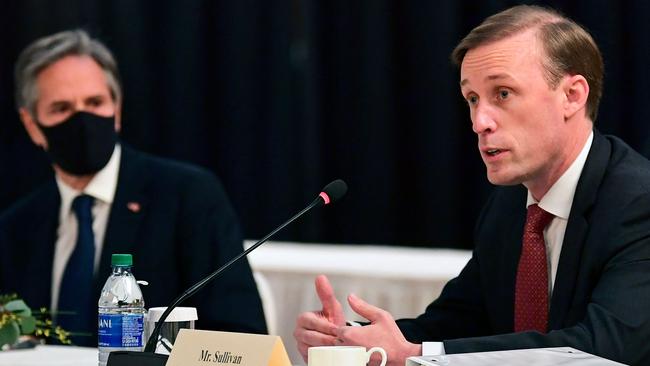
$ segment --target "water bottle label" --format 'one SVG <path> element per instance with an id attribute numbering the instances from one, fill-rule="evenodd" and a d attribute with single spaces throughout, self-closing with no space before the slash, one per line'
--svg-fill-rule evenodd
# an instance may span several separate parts
<path id="1" fill-rule="evenodd" d="M 144 314 L 99 314 L 98 323 L 98 343 L 99 347 L 142 347 L 143 343 L 142 338 L 144 326 Z"/>

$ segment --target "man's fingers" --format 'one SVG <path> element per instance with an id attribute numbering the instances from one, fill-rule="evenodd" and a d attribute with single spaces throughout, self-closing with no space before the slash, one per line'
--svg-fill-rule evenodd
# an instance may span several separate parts
<path id="1" fill-rule="evenodd" d="M 337 337 L 335 336 L 322 333 L 315 331 L 303 329 L 295 331 L 294 336 L 298 341 L 299 345 L 302 344 L 306 345 L 307 347 L 316 346 L 331 346 L 337 344 Z"/>
<path id="2" fill-rule="evenodd" d="M 298 341 L 297 348 L 302 357 L 304 362 L 307 363 L 308 361 L 308 350 L 309 346 L 303 343 L 299 342 Z"/>
<path id="3" fill-rule="evenodd" d="M 298 316 L 293 335 L 296 340 L 298 349 L 306 362 L 308 348 L 312 346 L 336 345 L 337 340 L 336 336 L 338 327 L 331 322 L 320 312 L 305 312 Z"/>
<path id="4" fill-rule="evenodd" d="M 327 277 L 323 275 L 318 275 L 315 280 L 315 285 L 316 291 L 324 309 L 327 308 L 331 308 L 339 304 L 335 297 L 333 289 Z"/>
<path id="5" fill-rule="evenodd" d="M 353 311 L 373 323 L 381 319 L 385 318 L 388 313 L 384 310 L 370 304 L 353 294 L 348 295 L 348 301 Z"/>
<path id="6" fill-rule="evenodd" d="M 340 326 L 345 324 L 345 321 L 341 304 L 339 302 L 336 298 L 332 287 L 327 277 L 323 275 L 316 276 L 315 285 L 317 294 L 323 306 L 323 313 L 333 324 Z"/>
<path id="7" fill-rule="evenodd" d="M 297 320 L 297 324 L 296 329 L 303 329 L 317 331 L 322 333 L 331 335 L 335 335 L 337 330 L 337 326 L 321 315 L 316 312 L 309 312 L 300 314 Z"/>

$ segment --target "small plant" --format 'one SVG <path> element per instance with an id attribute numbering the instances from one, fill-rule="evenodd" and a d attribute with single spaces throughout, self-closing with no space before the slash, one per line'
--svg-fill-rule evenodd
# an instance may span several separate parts
<path id="1" fill-rule="evenodd" d="M 34 312 L 28 307 L 26 303 L 15 294 L 5 295 L 0 295 L 0 350 L 6 349 L 17 342 L 20 336 L 25 335 L 31 335 L 37 338 L 46 339 L 48 338 L 56 340 L 62 344 L 72 344 L 69 338 L 70 333 L 58 326 L 54 326 L 50 318 L 50 312 L 45 308 L 41 308 L 38 312 Z"/>

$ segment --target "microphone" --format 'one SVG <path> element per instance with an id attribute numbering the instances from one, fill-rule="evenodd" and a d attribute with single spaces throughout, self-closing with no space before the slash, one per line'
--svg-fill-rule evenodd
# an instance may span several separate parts
<path id="1" fill-rule="evenodd" d="M 165 320 L 175 307 L 201 289 L 208 283 L 229 267 L 247 255 L 289 224 L 313 208 L 319 206 L 327 205 L 336 201 L 342 197 L 347 191 L 347 185 L 342 179 L 338 179 L 325 186 L 316 199 L 301 211 L 279 226 L 246 250 L 194 285 L 187 290 L 173 302 L 161 316 L 146 345 L 144 352 L 154 352 L 160 330 Z"/>
<path id="2" fill-rule="evenodd" d="M 107 366 L 116 365 L 164 365 L 168 357 L 164 355 L 155 354 L 155 348 L 160 332 L 165 320 L 173 310 L 177 306 L 197 292 L 224 271 L 254 250 L 282 229 L 315 207 L 325 206 L 335 202 L 342 198 L 346 194 L 348 187 L 346 183 L 341 179 L 337 179 L 326 185 L 319 194 L 309 205 L 265 236 L 243 252 L 188 289 L 171 303 L 163 313 L 157 323 L 144 349 L 144 354 L 141 352 L 123 351 L 111 352 L 109 355 Z M 145 362 L 146 358 L 151 358 Z"/>

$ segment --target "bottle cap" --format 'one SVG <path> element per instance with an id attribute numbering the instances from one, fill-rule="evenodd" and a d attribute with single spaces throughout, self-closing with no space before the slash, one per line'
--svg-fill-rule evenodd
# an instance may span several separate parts
<path id="1" fill-rule="evenodd" d="M 132 266 L 133 262 L 132 255 L 130 254 L 112 254 L 112 258 L 111 262 L 112 266 Z"/>

